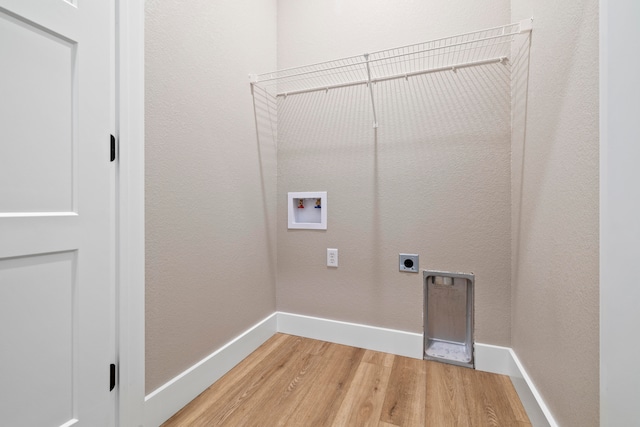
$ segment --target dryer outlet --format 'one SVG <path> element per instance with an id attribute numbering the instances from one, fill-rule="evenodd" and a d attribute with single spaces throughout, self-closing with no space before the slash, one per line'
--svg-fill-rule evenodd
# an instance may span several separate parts
<path id="1" fill-rule="evenodd" d="M 399 272 L 406 272 L 419 273 L 419 254 L 409 254 L 399 253 Z"/>

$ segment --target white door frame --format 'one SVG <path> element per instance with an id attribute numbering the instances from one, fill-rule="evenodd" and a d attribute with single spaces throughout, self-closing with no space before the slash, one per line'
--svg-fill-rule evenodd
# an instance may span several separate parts
<path id="1" fill-rule="evenodd" d="M 144 316 L 145 285 L 144 178 L 144 1 L 116 0 L 116 119 L 118 128 L 119 160 L 117 175 L 117 250 L 116 257 L 118 338 L 117 342 L 118 366 L 118 425 L 125 427 L 143 426 L 144 418 L 145 376 L 145 335 Z"/>
<path id="2" fill-rule="evenodd" d="M 639 419 L 637 406 L 640 393 L 640 370 L 637 360 L 640 344 L 634 337 L 640 320 L 638 309 L 640 290 L 635 279 L 640 250 L 638 243 L 640 235 L 640 222 L 637 213 L 640 208 L 640 196 L 637 189 L 640 172 L 638 168 L 640 125 L 638 121 L 640 106 L 638 75 L 640 68 L 640 59 L 630 52 L 637 52 L 640 45 L 640 30 L 636 23 L 640 17 L 640 9 L 635 1 L 600 0 L 600 251 L 600 426 L 637 425 Z"/>

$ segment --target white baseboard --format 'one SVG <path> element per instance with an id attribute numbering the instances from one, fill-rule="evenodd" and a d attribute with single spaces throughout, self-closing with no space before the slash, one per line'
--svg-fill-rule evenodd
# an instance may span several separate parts
<path id="1" fill-rule="evenodd" d="M 159 426 L 249 355 L 268 339 L 277 332 L 277 313 L 274 313 L 251 328 L 221 348 L 194 365 L 145 397 L 145 427 L 151 427 Z"/>
<path id="2" fill-rule="evenodd" d="M 278 312 L 278 332 L 362 348 L 420 359 L 423 359 L 423 335 L 421 334 L 345 322 L 282 312 Z"/>
<path id="3" fill-rule="evenodd" d="M 240 362 L 274 334 L 278 332 L 420 359 L 423 359 L 423 334 L 414 333 L 282 312 L 275 312 L 221 348 L 154 391 L 145 398 L 145 426 L 152 427 L 160 425 Z M 513 350 L 509 348 L 485 344 L 475 343 L 475 366 L 478 370 L 511 376 L 515 388 L 534 427 L 557 427 L 557 424 Z"/>
<path id="4" fill-rule="evenodd" d="M 476 369 L 478 370 L 510 376 L 515 389 L 526 411 L 531 423 L 535 427 L 559 427 L 551 413 L 518 358 L 515 352 L 510 348 L 476 343 L 475 348 Z"/>
<path id="5" fill-rule="evenodd" d="M 505 375 L 512 377 L 520 375 L 518 369 L 514 362 L 509 348 L 505 347 L 479 343 L 474 343 L 475 369 L 482 371 Z"/>

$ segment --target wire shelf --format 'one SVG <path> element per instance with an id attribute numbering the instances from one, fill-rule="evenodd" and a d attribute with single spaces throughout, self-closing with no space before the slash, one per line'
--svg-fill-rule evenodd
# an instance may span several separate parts
<path id="1" fill-rule="evenodd" d="M 412 76 L 495 63 L 506 63 L 511 53 L 511 43 L 517 34 L 532 31 L 532 20 L 526 20 L 521 22 L 400 47 L 309 65 L 249 76 L 252 87 L 258 86 L 271 96 L 278 97 L 314 92 L 359 85 L 368 85 L 370 93 L 375 127 L 377 123 L 372 83 L 376 83 L 401 78 L 407 79 Z"/>
<path id="2" fill-rule="evenodd" d="M 434 72 L 507 61 L 511 52 L 511 43 L 516 35 L 532 29 L 529 20 L 522 22 L 396 48 L 378 51 L 372 53 L 250 76 L 252 84 L 260 86 L 273 96 L 284 97 L 295 94 L 312 92 L 357 85 L 362 85 Z"/>

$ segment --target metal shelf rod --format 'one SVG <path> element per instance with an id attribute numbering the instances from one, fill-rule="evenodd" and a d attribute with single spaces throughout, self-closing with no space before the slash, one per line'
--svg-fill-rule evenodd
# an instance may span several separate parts
<path id="1" fill-rule="evenodd" d="M 511 52 L 511 42 L 520 34 L 532 32 L 532 18 L 520 22 L 492 28 L 369 53 L 359 56 L 349 57 L 255 75 L 250 75 L 251 86 L 260 86 L 273 99 L 300 94 L 317 92 L 363 85 L 367 86 L 373 111 L 374 129 L 378 126 L 375 91 L 374 87 L 376 83 L 423 75 L 497 63 L 508 63 Z"/>
<path id="2" fill-rule="evenodd" d="M 374 78 L 338 84 L 324 86 L 307 89 L 277 93 L 276 97 L 285 97 L 298 94 L 326 91 L 332 89 L 363 85 L 397 79 L 445 71 L 453 71 L 459 69 L 496 63 L 505 63 L 509 59 L 505 56 L 501 56 L 496 58 L 451 65 L 430 69 L 406 73 L 397 74 L 379 78 Z"/>
<path id="3" fill-rule="evenodd" d="M 458 35 L 453 37 L 471 36 L 472 35 L 501 29 L 504 32 L 498 37 L 503 37 L 506 35 L 514 35 L 522 32 L 523 24 L 529 20 L 525 20 L 518 23 L 514 23 L 503 26 L 499 26 Z M 399 46 L 392 49 L 386 49 L 370 52 L 370 55 L 376 55 L 391 50 L 403 49 L 426 43 L 434 43 L 453 38 L 450 36 L 437 39 L 433 39 L 423 43 L 413 44 L 403 46 Z M 325 61 L 318 63 L 308 64 L 304 67 L 315 67 L 335 61 Z M 302 67 L 290 67 L 276 71 L 281 73 L 284 72 L 297 70 Z M 272 77 L 265 79 L 261 79 L 260 82 L 275 80 L 285 77 L 294 76 L 293 74 L 288 76 L 276 77 Z M 517 28 L 517 30 L 505 34 L 506 28 Z M 359 58 L 360 55 L 350 57 L 342 58 L 342 60 L 347 60 Z M 275 73 L 265 73 L 258 76 L 272 75 Z M 530 31 L 529 27 L 524 31 Z"/>
<path id="4" fill-rule="evenodd" d="M 395 55 L 357 62 L 355 63 L 343 64 L 331 67 L 324 68 L 317 70 L 308 71 L 263 79 L 258 76 L 258 83 L 284 79 L 312 74 L 318 74 L 343 68 L 356 67 L 360 65 L 364 65 L 368 62 L 372 63 L 382 61 L 387 61 L 405 56 L 417 55 L 428 52 L 433 51 L 455 48 L 456 47 L 474 43 L 479 43 L 495 39 L 499 39 L 507 37 L 514 34 L 499 34 L 501 35 L 492 36 L 474 40 L 470 40 L 448 45 L 435 47 L 411 52 L 397 54 Z M 321 65 L 326 63 L 320 63 L 315 65 Z M 296 70 L 293 68 L 289 70 Z"/>

